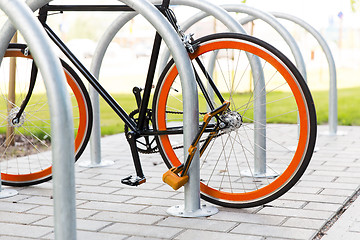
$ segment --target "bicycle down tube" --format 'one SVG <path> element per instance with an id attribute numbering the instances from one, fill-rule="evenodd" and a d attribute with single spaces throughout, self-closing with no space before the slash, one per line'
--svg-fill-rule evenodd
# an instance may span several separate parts
<path id="1" fill-rule="evenodd" d="M 154 130 L 148 127 L 147 117 L 150 98 L 150 94 L 154 79 L 154 76 L 160 49 L 162 39 L 160 35 L 156 33 L 154 40 L 148 71 L 142 96 L 139 93 L 137 96 L 139 116 L 136 123 L 130 116 L 108 92 L 103 87 L 99 82 L 76 57 L 66 45 L 46 23 L 49 12 L 60 11 L 58 12 L 69 11 L 133 11 L 130 7 L 126 6 L 87 5 L 83 6 L 71 5 L 51 5 L 47 4 L 39 10 L 39 19 L 47 33 L 52 40 L 57 46 L 81 73 L 98 93 L 121 119 L 125 122 L 125 126 L 131 129 L 126 136 L 130 145 L 137 176 L 134 180 L 131 175 L 121 182 L 131 185 L 137 185 L 145 182 L 145 178 L 141 166 L 136 140 L 140 137 L 144 137 L 158 135 L 183 134 L 183 128 L 169 129 L 165 131 Z M 176 18 L 169 8 L 169 0 L 164 0 L 162 5 L 158 5 L 157 7 L 169 21 L 175 29 L 179 31 Z M 214 91 L 222 98 L 214 83 L 199 59 L 196 60 L 201 68 L 202 72 L 207 76 L 210 82 L 211 86 L 215 87 Z M 208 101 L 209 106 L 214 109 L 207 93 L 201 81 L 199 79 L 198 84 L 202 90 L 203 94 Z M 212 132 L 212 129 L 204 129 L 205 132 Z M 187 45 L 192 48 L 193 46 Z"/>

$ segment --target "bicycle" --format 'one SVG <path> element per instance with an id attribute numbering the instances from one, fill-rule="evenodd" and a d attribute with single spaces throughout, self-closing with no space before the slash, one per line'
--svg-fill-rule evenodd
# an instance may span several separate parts
<path id="1" fill-rule="evenodd" d="M 46 23 L 48 16 L 53 12 L 76 11 L 133 11 L 130 7 L 123 5 L 46 5 L 40 8 L 38 18 L 50 38 L 112 109 L 125 123 L 125 135 L 129 143 L 137 176 L 126 176 L 121 182 L 128 185 L 137 186 L 147 181 L 142 170 L 139 154 L 159 152 L 169 170 L 163 176 L 163 180 L 176 190 L 187 183 L 188 177 L 187 172 L 197 148 L 200 152 L 201 177 L 200 184 L 202 198 L 215 204 L 227 207 L 251 207 L 264 204 L 277 198 L 289 190 L 299 179 L 307 168 L 313 152 L 316 138 L 316 114 L 311 94 L 301 75 L 293 64 L 283 54 L 267 43 L 253 37 L 236 33 L 221 33 L 209 35 L 196 40 L 182 32 L 172 11 L 169 7 L 169 0 L 163 0 L 162 4 L 156 6 L 172 24 L 182 40 L 192 62 L 199 91 L 199 131 L 186 155 L 186 161 L 182 163 L 185 151 L 182 145 L 182 98 L 179 77 L 174 61 L 170 60 L 162 72 L 154 92 L 152 86 L 161 43 L 161 36 L 156 34 L 144 88 L 134 87 L 133 91 L 138 108 L 128 114 L 101 85 Z M 37 73 L 37 68 L 31 57 L 31 52 L 25 44 L 10 44 L 3 60 L 16 58 L 21 69 L 17 76 L 16 84 L 25 86 L 17 88 L 15 98 L 9 99 L 9 80 L 2 78 L 0 88 L 2 99 L 1 104 L 2 132 L 10 131 L 7 137 L 2 136 L 1 151 L 1 177 L 4 185 L 23 186 L 41 183 L 51 179 L 51 139 L 49 119 L 46 109 L 46 94 L 40 94 L 42 86 Z M 90 99 L 82 80 L 70 65 L 61 60 L 72 97 L 75 130 L 75 156 L 77 160 L 84 150 L 90 136 L 93 115 Z M 22 141 L 30 142 L 30 150 L 26 156 L 20 155 Z M 260 158 L 267 161 L 259 170 L 257 165 Z M 295 151 L 284 144 L 284 139 L 296 147 Z M 254 68 L 254 62 L 261 64 L 260 72 Z"/>

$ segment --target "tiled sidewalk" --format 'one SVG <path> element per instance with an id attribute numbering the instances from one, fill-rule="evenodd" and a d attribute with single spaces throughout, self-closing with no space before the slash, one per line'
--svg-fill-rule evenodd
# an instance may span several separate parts
<path id="1" fill-rule="evenodd" d="M 102 138 L 102 149 L 103 159 L 116 161 L 114 165 L 102 168 L 83 168 L 76 165 L 77 219 L 78 239 L 94 240 L 117 239 L 137 240 L 142 239 L 207 239 L 237 239 L 313 239 L 321 228 L 341 209 L 346 201 L 359 189 L 360 179 L 360 127 L 339 127 L 339 131 L 347 133 L 342 136 L 328 136 L 323 134 L 329 127 L 319 126 L 317 145 L 317 150 L 308 169 L 297 185 L 282 197 L 264 206 L 247 209 L 229 209 L 218 207 L 220 213 L 206 218 L 179 218 L 170 216 L 165 212 L 169 207 L 183 203 L 183 191 L 176 192 L 161 182 L 161 176 L 167 169 L 158 155 L 141 155 L 147 182 L 139 187 L 129 187 L 121 184 L 120 180 L 134 171 L 128 145 L 123 134 Z M 53 239 L 53 217 L 52 182 L 30 187 L 18 188 L 19 195 L 10 198 L 0 199 L 0 240 L 43 239 Z M 352 205 L 330 229 L 323 239 L 360 239 L 360 220 L 354 218 L 354 214 L 359 213 L 360 201 Z M 336 234 L 346 234 L 352 232 L 345 238 L 338 238 Z M 86 161 L 89 157 L 88 151 L 80 161 Z"/>

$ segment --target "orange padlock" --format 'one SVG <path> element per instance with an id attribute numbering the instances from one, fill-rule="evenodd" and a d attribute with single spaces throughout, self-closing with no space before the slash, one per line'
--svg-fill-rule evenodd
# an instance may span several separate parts
<path id="1" fill-rule="evenodd" d="M 163 175 L 163 181 L 170 186 L 175 190 L 179 189 L 181 187 L 187 183 L 188 179 L 188 175 L 181 177 L 177 175 L 179 174 L 175 173 L 179 170 L 175 167 L 173 168 L 172 168 L 165 173 Z"/>

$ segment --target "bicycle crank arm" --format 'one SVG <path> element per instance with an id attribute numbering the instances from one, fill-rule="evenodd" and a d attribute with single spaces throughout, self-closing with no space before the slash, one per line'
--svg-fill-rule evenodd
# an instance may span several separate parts
<path id="1" fill-rule="evenodd" d="M 219 107 L 220 108 L 215 109 L 211 112 L 210 112 L 205 115 L 203 120 L 204 120 L 200 130 L 188 150 L 189 154 L 185 163 L 186 164 L 181 164 L 180 166 L 172 168 L 166 172 L 163 176 L 163 181 L 169 185 L 175 190 L 179 189 L 181 187 L 186 184 L 188 180 L 188 176 L 187 173 L 193 158 L 195 154 L 197 149 L 197 145 L 199 142 L 201 137 L 209 123 L 212 117 L 227 110 L 230 106 L 230 102 L 226 101 Z M 180 177 L 178 174 L 181 172 L 181 173 Z"/>

